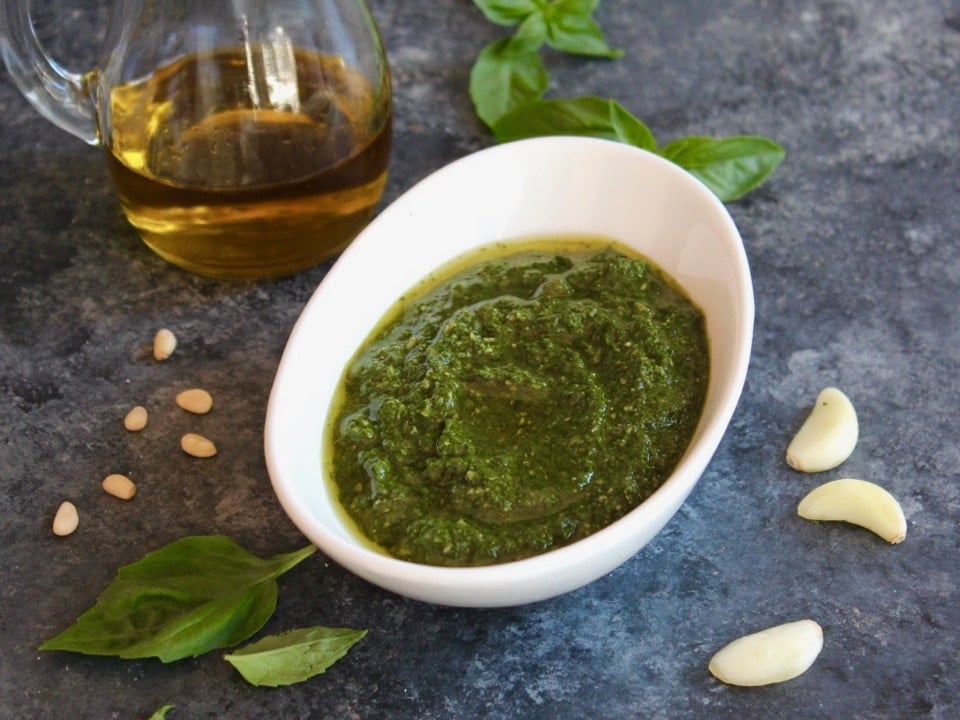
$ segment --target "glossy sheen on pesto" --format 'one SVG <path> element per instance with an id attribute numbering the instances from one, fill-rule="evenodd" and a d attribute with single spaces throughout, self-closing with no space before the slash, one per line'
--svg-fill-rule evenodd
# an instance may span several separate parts
<path id="1" fill-rule="evenodd" d="M 687 447 L 700 415 L 707 387 L 709 355 L 702 313 L 656 267 L 606 240 L 563 244 L 559 240 L 547 251 L 521 245 L 502 256 L 492 249 L 429 282 L 395 308 L 367 340 L 345 372 L 328 429 L 326 464 L 343 508 L 369 540 L 396 557 L 434 565 L 482 565 L 528 557 L 582 538 L 617 520 L 651 494 L 670 473 Z"/>

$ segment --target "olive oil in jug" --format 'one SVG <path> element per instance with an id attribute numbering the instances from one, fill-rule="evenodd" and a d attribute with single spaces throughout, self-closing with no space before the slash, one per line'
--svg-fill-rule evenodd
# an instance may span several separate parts
<path id="1" fill-rule="evenodd" d="M 352 72 L 341 59 L 301 50 L 292 53 L 297 83 L 286 88 L 251 81 L 248 51 L 239 48 L 186 57 L 162 68 L 144 81 L 115 87 L 110 95 L 112 126 L 107 153 L 108 167 L 128 218 L 151 248 L 174 263 L 206 274 L 240 276 L 277 275 L 308 267 L 341 250 L 368 221 L 384 190 L 390 149 L 390 107 L 388 97 L 373 98 L 374 90 L 362 75 Z M 207 78 L 216 78 L 217 93 L 203 92 Z M 260 93 L 272 100 L 267 108 L 257 107 Z"/>
<path id="2" fill-rule="evenodd" d="M 240 277 L 264 277 L 288 274 L 315 265 L 341 250 L 369 220 L 383 192 L 390 153 L 392 112 L 390 72 L 376 22 L 362 0 L 110 0 L 106 32 L 98 61 L 84 73 L 73 73 L 47 55 L 34 34 L 29 1 L 0 2 L 0 37 L 5 65 L 26 98 L 52 123 L 89 144 L 102 147 L 124 212 L 150 248 L 175 264 L 205 275 Z"/>

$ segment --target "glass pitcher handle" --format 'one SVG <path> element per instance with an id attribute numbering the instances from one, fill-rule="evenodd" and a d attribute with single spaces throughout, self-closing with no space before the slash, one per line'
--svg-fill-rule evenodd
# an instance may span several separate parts
<path id="1" fill-rule="evenodd" d="M 0 53 L 13 81 L 27 100 L 45 117 L 59 127 L 92 145 L 99 143 L 96 107 L 91 86 L 94 73 L 76 74 L 68 71 L 46 55 L 35 33 L 30 16 L 28 0 L 4 0 L 0 5 Z"/>

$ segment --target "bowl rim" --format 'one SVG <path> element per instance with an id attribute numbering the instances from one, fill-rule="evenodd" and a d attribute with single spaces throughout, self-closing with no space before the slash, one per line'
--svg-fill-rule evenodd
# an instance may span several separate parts
<path id="1" fill-rule="evenodd" d="M 614 141 L 574 136 L 554 136 L 521 140 L 488 147 L 455 160 L 427 175 L 400 195 L 366 227 L 333 264 L 312 293 L 293 326 L 278 365 L 268 401 L 264 434 L 266 463 L 273 489 L 288 517 L 328 557 L 368 581 L 407 596 L 439 604 L 488 607 L 519 604 L 548 598 L 590 582 L 630 558 L 664 527 L 695 486 L 720 443 L 742 394 L 752 349 L 755 307 L 751 274 L 742 238 L 724 204 L 695 177 L 654 153 Z M 527 558 L 491 565 L 463 567 L 433 566 L 395 558 L 347 540 L 318 521 L 299 500 L 294 480 L 285 477 L 278 457 L 283 409 L 280 405 L 292 356 L 305 330 L 312 305 L 330 279 L 349 271 L 350 259 L 364 243 L 412 194 L 421 192 L 424 184 L 440 182 L 480 156 L 508 154 L 532 145 L 549 152 L 558 152 L 570 144 L 601 147 L 618 146 L 617 152 L 637 153 L 646 156 L 646 161 L 660 164 L 657 171 L 672 173 L 692 191 L 710 198 L 699 198 L 713 204 L 713 210 L 731 244 L 735 292 L 740 311 L 736 325 L 735 355 L 723 386 L 716 391 L 720 404 L 704 426 L 703 416 L 684 455 L 660 487 L 636 507 L 611 524 L 576 542 Z M 595 563 L 605 569 L 584 581 L 556 592 L 547 581 L 541 593 L 529 589 L 519 601 L 464 597 L 463 587 L 479 594 L 512 584 L 527 585 L 531 577 L 547 578 L 558 565 L 580 565 L 606 555 L 608 561 Z M 666 513 L 667 517 L 647 534 L 637 534 L 636 523 L 647 524 Z M 436 595 L 457 587 L 459 601 L 436 600 Z M 328 407 L 317 412 L 322 424 Z"/>

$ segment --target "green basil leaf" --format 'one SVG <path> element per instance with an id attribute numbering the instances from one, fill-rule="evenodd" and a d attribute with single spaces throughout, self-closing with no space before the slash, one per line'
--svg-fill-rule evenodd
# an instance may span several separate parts
<path id="1" fill-rule="evenodd" d="M 487 125 L 491 125 L 506 112 L 517 105 L 539 98 L 549 84 L 549 77 L 538 54 L 517 49 L 510 39 L 502 39 L 487 46 L 480 54 L 471 71 L 470 80 L 470 93 L 477 114 Z"/>
<path id="2" fill-rule="evenodd" d="M 645 125 L 615 101 L 591 96 L 572 99 L 554 99 L 529 102 L 510 110 L 493 125 L 493 131 L 498 141 L 505 142 L 524 138 L 548 135 L 575 135 L 601 138 L 626 142 L 650 150 L 656 146 L 652 135 Z"/>
<path id="3" fill-rule="evenodd" d="M 600 0 L 553 0 L 552 4 L 561 9 L 561 12 L 577 15 L 588 16 L 592 14 L 600 4 Z"/>
<path id="4" fill-rule="evenodd" d="M 508 42 L 507 50 L 511 53 L 520 55 L 538 52 L 546 39 L 548 30 L 545 19 L 542 13 L 537 13 L 531 15 L 522 21 Z M 538 57 L 538 63 L 542 64 Z"/>
<path id="5" fill-rule="evenodd" d="M 172 705 L 165 705 L 158 709 L 150 716 L 149 720 L 165 720 L 169 711 L 176 706 Z"/>
<path id="6" fill-rule="evenodd" d="M 301 682 L 322 673 L 348 652 L 352 646 L 367 634 L 367 630 L 355 630 L 346 628 L 311 627 L 266 637 L 235 652 L 224 656 L 251 685 L 277 687 Z"/>
<path id="7" fill-rule="evenodd" d="M 540 11 L 539 5 L 536 0 L 473 0 L 475 4 L 491 22 L 502 25 L 513 25 Z"/>
<path id="8" fill-rule="evenodd" d="M 544 14 L 546 20 L 547 32 L 546 42 L 552 48 L 564 52 L 595 57 L 616 58 L 622 56 L 622 51 L 609 46 L 600 28 L 591 16 L 599 0 L 560 0 L 548 6 Z"/>
<path id="9" fill-rule="evenodd" d="M 611 121 L 617 140 L 652 152 L 656 152 L 657 144 L 651 131 L 645 124 L 616 102 L 610 100 L 610 113 Z"/>
<path id="10" fill-rule="evenodd" d="M 661 149 L 662 156 L 687 170 L 701 180 L 724 202 L 735 200 L 756 187 L 772 173 L 785 157 L 785 150 L 776 143 L 766 138 L 754 136 L 736 136 L 718 139 L 699 136 L 691 136 L 674 141 Z"/>
<path id="11" fill-rule="evenodd" d="M 199 655 L 211 650 L 236 645 L 249 637 L 263 626 L 275 610 L 277 597 L 276 578 L 317 551 L 312 545 L 295 552 L 264 559 L 254 556 L 225 536 L 193 536 L 176 541 L 119 570 L 115 579 L 100 596 L 95 605 L 82 614 L 72 626 L 41 645 L 40 650 L 64 650 L 88 654 L 136 658 L 157 657 L 166 662 Z"/>

